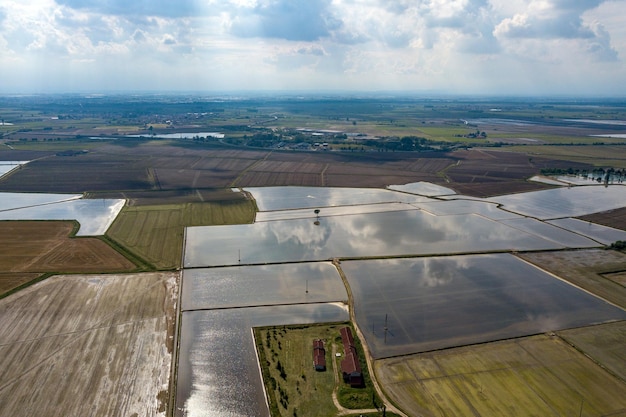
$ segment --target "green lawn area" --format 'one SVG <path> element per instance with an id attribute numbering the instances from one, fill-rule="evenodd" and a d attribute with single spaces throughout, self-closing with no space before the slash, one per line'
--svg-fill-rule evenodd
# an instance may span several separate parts
<path id="1" fill-rule="evenodd" d="M 340 363 L 343 358 L 343 349 L 339 328 L 346 327 L 347 323 L 335 324 L 263 327 L 254 329 L 254 333 L 271 414 L 273 417 L 288 416 L 324 417 L 337 415 L 338 411 L 332 399 L 333 389 L 338 386 L 337 396 L 342 407 L 355 410 L 364 409 L 374 409 L 374 401 L 381 404 L 369 376 L 359 341 L 355 339 L 365 378 L 365 386 L 361 388 L 352 388 L 344 382 L 341 373 Z M 313 342 L 316 338 L 323 340 L 326 353 L 327 371 L 315 371 L 313 363 Z M 379 413 L 370 413 L 362 415 L 382 415 Z M 334 352 L 341 353 L 340 357 L 335 357 Z M 356 415 L 362 414 L 356 411 Z"/>

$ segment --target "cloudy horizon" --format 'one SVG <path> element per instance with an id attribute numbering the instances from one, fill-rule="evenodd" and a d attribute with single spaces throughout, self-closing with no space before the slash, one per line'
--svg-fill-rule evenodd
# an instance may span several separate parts
<path id="1" fill-rule="evenodd" d="M 0 93 L 103 92 L 112 91 L 380 91 L 430 92 L 446 94 L 626 96 L 626 43 L 626 2 L 613 0 L 361 0 L 34 0 L 27 3 L 16 0 L 4 0 L 0 6 L 0 49 L 3 59 L 0 68 Z"/>

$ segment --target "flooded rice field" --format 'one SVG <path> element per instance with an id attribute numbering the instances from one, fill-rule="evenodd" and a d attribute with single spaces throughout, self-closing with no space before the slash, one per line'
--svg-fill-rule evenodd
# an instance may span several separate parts
<path id="1" fill-rule="evenodd" d="M 61 194 L 5 193 L 0 193 L 0 220 L 77 220 L 80 224 L 77 236 L 90 236 L 103 235 L 117 216 L 125 204 L 125 200 L 119 199 L 82 199 L 81 195 Z"/>
<path id="2" fill-rule="evenodd" d="M 593 235 L 578 232 L 570 227 L 563 227 L 558 224 L 559 220 L 548 222 L 543 222 L 536 219 L 526 217 L 504 220 L 501 222 L 522 231 L 539 235 L 560 245 L 570 247 L 583 248 L 593 246 L 597 246 L 600 241 L 595 239 Z M 626 232 L 621 232 L 622 236 L 626 238 Z"/>
<path id="3" fill-rule="evenodd" d="M 577 219 L 569 218 L 550 220 L 549 223 L 588 237 L 608 246 L 615 241 L 626 241 L 626 231 L 621 230 Z"/>
<path id="4" fill-rule="evenodd" d="M 436 216 L 421 210 L 404 211 L 330 217 L 321 217 L 319 221 L 311 219 L 288 220 L 229 226 L 192 227 L 187 229 L 186 248 L 184 262 L 185 268 L 194 267 L 327 260 L 337 257 L 347 258 L 445 254 L 483 251 L 560 249 L 565 246 L 537 235 L 531 234 L 476 214 Z M 572 243 L 580 243 L 579 238 L 571 233 Z M 587 246 L 598 246 L 595 242 Z"/>
<path id="5" fill-rule="evenodd" d="M 392 211 L 400 211 L 415 210 L 419 209 L 413 204 L 407 203 L 377 203 L 373 204 L 369 204 L 349 206 L 325 207 L 321 209 L 297 209 L 257 212 L 255 222 L 261 222 L 281 220 L 306 219 L 312 219 L 311 221 L 319 220 L 323 217 L 339 216 L 359 214 L 368 214 Z"/>
<path id="6" fill-rule="evenodd" d="M 335 267 L 329 262 L 268 265 L 215 268 L 189 269 L 184 271 L 184 284 L 182 296 L 182 309 L 187 310 L 227 308 L 249 306 L 263 306 L 281 304 L 299 304 L 346 301 L 348 297 L 343 283 Z"/>
<path id="7" fill-rule="evenodd" d="M 387 190 L 292 187 L 246 188 L 254 197 L 260 210 L 254 224 L 187 228 L 182 291 L 182 315 L 176 416 L 249 416 L 268 415 L 251 329 L 255 326 L 316 323 L 349 320 L 344 284 L 331 260 L 338 257 L 352 293 L 357 322 L 375 359 L 522 336 L 616 320 L 626 320 L 626 312 L 516 257 L 502 252 L 592 248 L 618 240 L 626 240 L 624 232 L 569 218 L 624 206 L 626 186 L 574 187 L 482 199 L 449 194 L 449 190 L 418 183 Z"/>
<path id="8" fill-rule="evenodd" d="M 402 185 L 391 185 L 387 187 L 388 189 L 398 191 L 414 194 L 426 196 L 432 196 L 453 195 L 457 193 L 454 190 L 438 185 L 427 182 L 419 182 Z"/>
<path id="9" fill-rule="evenodd" d="M 56 203 L 76 200 L 81 198 L 81 194 L 57 194 L 35 193 L 8 193 L 2 192 L 0 195 L 0 212 L 10 211 L 32 207 L 42 206 Z"/>
<path id="10" fill-rule="evenodd" d="M 560 188 L 488 198 L 487 201 L 495 202 L 501 204 L 505 210 L 511 211 L 522 215 L 529 216 L 545 220 L 550 219 L 579 216 L 617 208 L 623 207 L 626 201 L 626 186 L 618 185 L 597 186 L 583 186 L 567 188 Z"/>
<path id="11" fill-rule="evenodd" d="M 332 322 L 340 322 L 349 320 L 348 310 L 344 304 L 334 303 L 243 308 L 193 311 L 185 311 L 182 315 L 182 331 L 178 369 L 175 415 L 179 417 L 194 417 L 269 416 L 251 328 L 262 326 Z"/>
<path id="12" fill-rule="evenodd" d="M 516 337 L 616 320 L 626 320 L 626 312 L 543 271 L 509 254 L 458 256 L 433 258 L 348 261 L 342 262 L 342 268 L 346 275 L 354 297 L 356 319 L 374 357 L 381 358 Z"/>
<path id="13" fill-rule="evenodd" d="M 430 201 L 428 198 L 389 190 L 357 188 L 342 188 L 330 187 L 326 188 L 316 187 L 252 187 L 244 189 L 253 195 L 260 211 L 267 211 L 309 208 L 313 209 L 327 207 L 348 206 L 381 203 Z"/>

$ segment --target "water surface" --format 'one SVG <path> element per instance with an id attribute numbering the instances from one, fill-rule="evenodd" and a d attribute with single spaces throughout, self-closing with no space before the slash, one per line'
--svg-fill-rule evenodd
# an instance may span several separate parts
<path id="1" fill-rule="evenodd" d="M 569 217 L 575 217 L 623 207 L 626 203 L 626 185 L 595 185 L 593 186 L 580 186 L 568 188 L 561 188 L 493 197 L 485 200 L 502 204 L 504 209 L 524 215 L 538 218 L 542 220 Z"/>
<path id="2" fill-rule="evenodd" d="M 430 196 L 453 195 L 457 193 L 449 188 L 431 183 L 422 181 L 422 182 L 411 183 L 402 185 L 391 185 L 387 187 L 388 189 L 398 191 L 414 194 L 426 196 Z"/>
<path id="3" fill-rule="evenodd" d="M 125 200 L 119 199 L 82 199 L 78 195 L 34 194 L 0 193 L 1 194 L 9 194 L 8 200 L 3 200 L 4 195 L 0 195 L 0 203 L 5 209 L 0 211 L 0 220 L 75 220 L 79 222 L 80 226 L 77 236 L 90 236 L 103 235 L 115 219 L 125 204 Z"/>
<path id="4" fill-rule="evenodd" d="M 218 268 L 185 269 L 183 274 L 182 310 L 206 309 L 250 306 L 263 306 L 268 305 L 344 301 L 348 299 L 345 287 L 335 267 L 329 262 L 247 266 Z"/>
<path id="5" fill-rule="evenodd" d="M 192 311 L 182 313 L 182 324 L 176 394 L 176 417 L 249 417 L 269 416 L 251 328 L 261 326 L 334 322 L 343 322 L 350 319 L 346 306 L 341 304 L 308 304 L 299 305 Z"/>
<path id="6" fill-rule="evenodd" d="M 404 211 L 330 217 L 321 217 L 319 221 L 313 219 L 276 221 L 242 225 L 226 226 L 191 227 L 187 229 L 184 267 L 195 267 L 328 260 L 338 257 L 375 257 L 474 252 L 481 251 L 558 249 L 564 247 L 554 242 L 519 230 L 475 214 L 442 216 L 436 216 L 420 210 Z"/>
<path id="7" fill-rule="evenodd" d="M 341 263 L 353 293 L 356 319 L 374 357 L 380 358 L 522 336 L 616 320 L 626 320 L 626 312 L 543 271 L 509 254 L 482 255 L 382 260 L 345 261 Z"/>
<path id="8" fill-rule="evenodd" d="M 429 198 L 383 189 L 321 187 L 256 187 L 244 188 L 253 195 L 260 211 L 264 211 L 311 208 L 311 209 L 329 207 L 385 203 L 408 203 L 420 201 L 431 201 Z"/>

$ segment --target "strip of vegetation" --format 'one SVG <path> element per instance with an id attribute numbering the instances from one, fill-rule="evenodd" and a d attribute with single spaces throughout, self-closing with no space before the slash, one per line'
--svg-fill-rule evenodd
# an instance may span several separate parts
<path id="1" fill-rule="evenodd" d="M 44 280 L 55 274 L 53 273 L 45 273 L 40 275 L 34 279 L 24 283 L 11 289 L 6 292 L 0 294 L 0 299 L 2 299 L 20 291 L 28 287 Z"/>
<path id="2" fill-rule="evenodd" d="M 125 257 L 130 261 L 135 264 L 138 268 L 138 272 L 142 272 L 155 271 L 156 267 L 152 264 L 136 254 L 129 250 L 124 246 L 120 244 L 110 237 L 105 235 L 96 237 L 103 241 Z"/>

